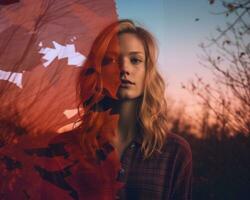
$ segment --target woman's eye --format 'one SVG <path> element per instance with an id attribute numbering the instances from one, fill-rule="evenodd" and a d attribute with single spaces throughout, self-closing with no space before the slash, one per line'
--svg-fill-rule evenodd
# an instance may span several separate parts
<path id="1" fill-rule="evenodd" d="M 138 58 L 131 58 L 130 60 L 132 64 L 138 64 L 142 62 L 142 60 Z"/>
<path id="2" fill-rule="evenodd" d="M 108 65 L 112 63 L 115 63 L 116 61 L 117 60 L 111 57 L 104 57 L 102 61 L 102 66 Z"/>

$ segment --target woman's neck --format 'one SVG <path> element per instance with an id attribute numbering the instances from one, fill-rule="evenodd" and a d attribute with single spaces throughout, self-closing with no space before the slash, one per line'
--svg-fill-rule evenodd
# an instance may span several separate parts
<path id="1" fill-rule="evenodd" d="M 118 131 L 118 136 L 122 142 L 129 142 L 133 138 L 136 133 L 137 114 L 138 99 L 134 99 L 130 100 L 122 100 L 119 105 L 119 112 Z"/>
<path id="2" fill-rule="evenodd" d="M 127 146 L 133 139 L 135 135 L 136 133 L 137 135 L 137 112 L 139 103 L 139 99 L 135 99 L 131 100 L 119 100 L 112 104 L 114 113 L 118 114 L 118 125 L 116 131 L 115 137 L 113 137 L 112 142 L 120 158 L 121 158 L 122 154 L 124 150 Z"/>
<path id="3" fill-rule="evenodd" d="M 111 113 L 117 115 L 118 115 L 118 122 L 116 132 L 117 132 L 116 136 L 118 136 L 113 139 L 118 142 L 126 142 L 132 139 L 134 136 L 137 130 L 137 113 L 138 107 L 140 100 L 139 98 L 133 99 L 123 99 L 115 100 L 109 97 L 106 97 L 100 102 L 100 106 L 95 108 L 95 111 L 99 111 L 102 112 L 107 110 L 111 108 Z"/>

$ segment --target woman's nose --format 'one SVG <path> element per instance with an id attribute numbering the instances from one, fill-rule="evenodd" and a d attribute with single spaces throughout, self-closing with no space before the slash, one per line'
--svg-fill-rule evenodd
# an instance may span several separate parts
<path id="1" fill-rule="evenodd" d="M 120 67 L 120 71 L 122 75 L 125 74 L 129 75 L 130 73 L 130 68 L 128 60 L 124 59 L 121 59 L 119 63 Z"/>

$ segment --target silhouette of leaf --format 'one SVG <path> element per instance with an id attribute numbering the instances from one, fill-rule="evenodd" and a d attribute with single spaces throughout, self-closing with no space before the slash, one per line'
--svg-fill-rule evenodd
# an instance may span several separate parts
<path id="1" fill-rule="evenodd" d="M 0 161 L 4 163 L 5 164 L 7 169 L 11 171 L 17 169 L 21 169 L 22 167 L 22 163 L 19 161 L 15 160 L 8 156 L 2 156 L 4 157 L 0 157 Z"/>
<path id="2" fill-rule="evenodd" d="M 224 40 L 223 43 L 223 45 L 227 44 L 230 45 L 231 43 L 231 41 L 229 40 Z"/>
<path id="3" fill-rule="evenodd" d="M 215 0 L 209 0 L 209 4 L 214 4 Z"/>
<path id="4" fill-rule="evenodd" d="M 241 57 L 245 55 L 245 52 L 241 52 L 239 57 L 241 58 Z"/>
<path id="5" fill-rule="evenodd" d="M 228 2 L 227 7 L 230 12 L 232 12 L 236 9 L 235 5 L 231 4 L 233 3 L 229 3 Z"/>

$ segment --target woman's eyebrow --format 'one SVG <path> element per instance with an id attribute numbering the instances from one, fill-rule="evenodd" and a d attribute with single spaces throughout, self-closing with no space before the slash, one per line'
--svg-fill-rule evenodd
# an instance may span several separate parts
<path id="1" fill-rule="evenodd" d="M 140 51 L 132 51 L 128 53 L 130 54 L 128 55 L 139 55 L 139 54 L 143 56 L 144 56 L 144 53 Z"/>

